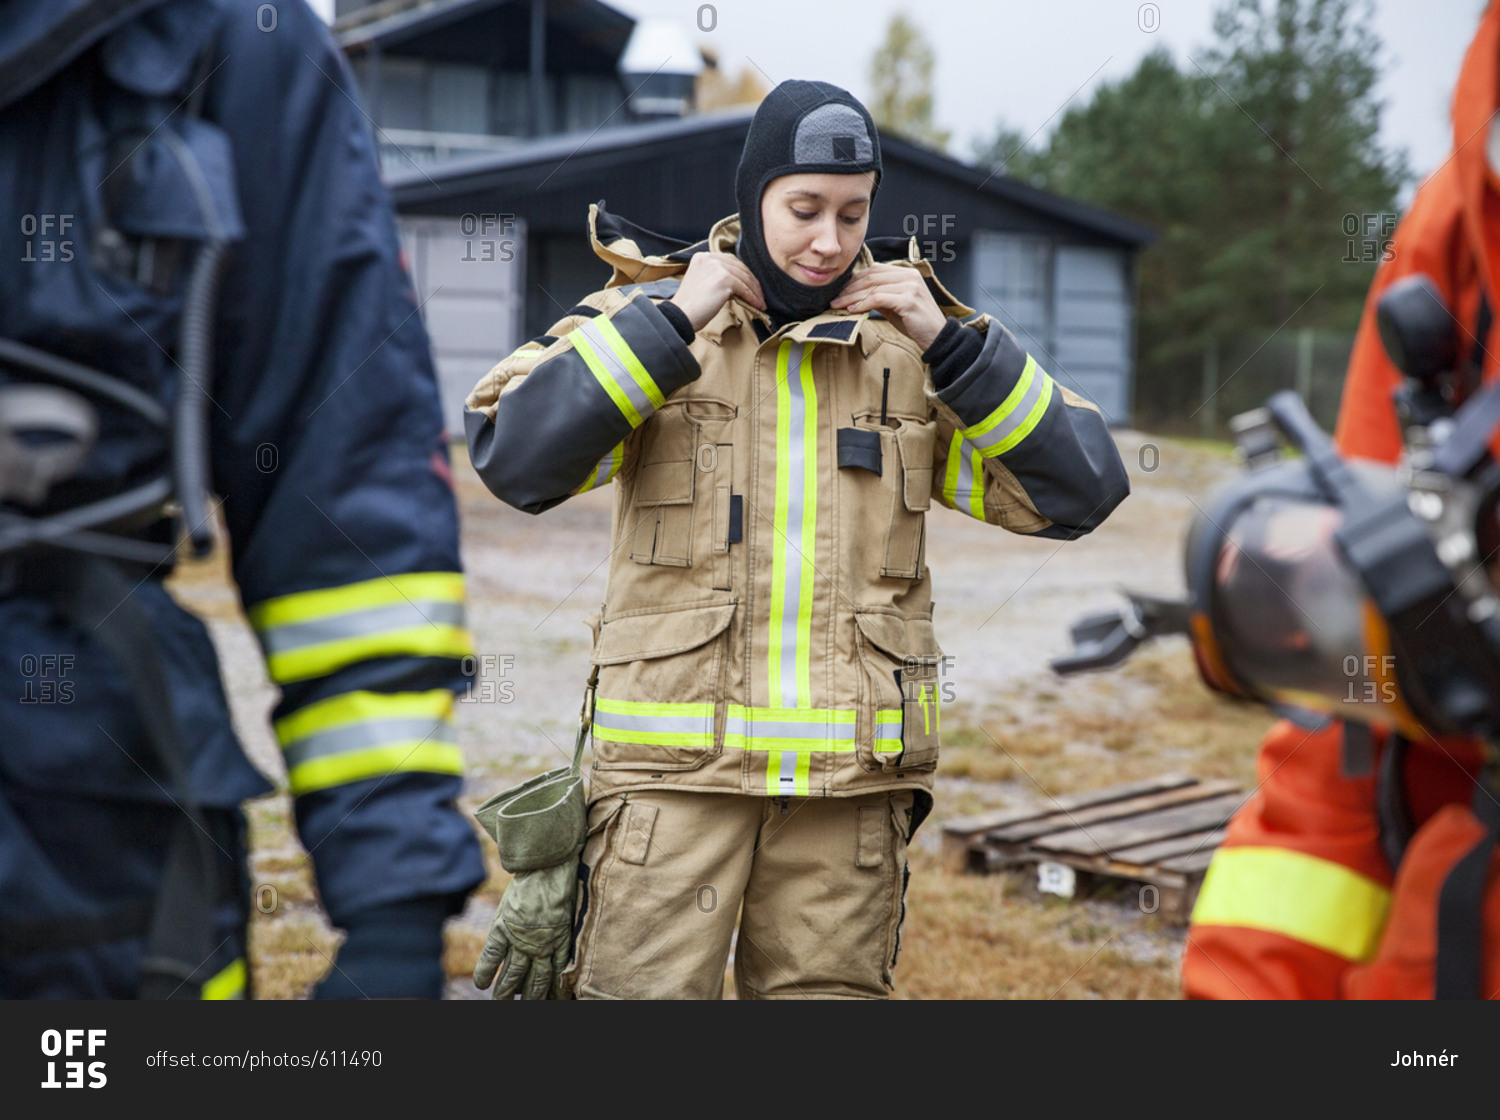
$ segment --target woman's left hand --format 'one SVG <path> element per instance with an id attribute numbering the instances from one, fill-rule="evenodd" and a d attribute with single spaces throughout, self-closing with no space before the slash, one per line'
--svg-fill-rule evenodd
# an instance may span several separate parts
<path id="1" fill-rule="evenodd" d="M 854 314 L 876 310 L 926 351 L 946 324 L 946 317 L 938 307 L 921 275 L 913 268 L 874 264 L 857 274 L 829 305 Z"/>

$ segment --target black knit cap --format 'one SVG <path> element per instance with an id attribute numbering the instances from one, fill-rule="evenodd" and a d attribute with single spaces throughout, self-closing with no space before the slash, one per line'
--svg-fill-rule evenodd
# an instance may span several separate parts
<path id="1" fill-rule="evenodd" d="M 762 193 L 774 178 L 797 173 L 875 174 L 872 201 L 879 182 L 882 166 L 877 129 L 866 108 L 847 91 L 823 81 L 788 80 L 777 85 L 759 105 L 750 126 L 736 177 L 736 194 L 742 231 L 736 251 L 759 280 L 775 326 L 821 314 L 851 277 L 853 265 L 827 285 L 808 287 L 781 270 L 772 260 L 765 242 L 760 216 Z"/>

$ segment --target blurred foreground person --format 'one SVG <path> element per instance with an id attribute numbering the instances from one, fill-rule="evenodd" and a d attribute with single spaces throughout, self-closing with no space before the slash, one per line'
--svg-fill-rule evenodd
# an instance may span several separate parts
<path id="1" fill-rule="evenodd" d="M 467 639 L 455 507 L 428 344 L 400 258 L 393 215 L 354 85 L 326 26 L 299 0 L 263 5 L 247 0 L 10 0 L 0 31 L 0 541 L 0 998 L 236 998 L 247 994 L 246 929 L 250 896 L 241 803 L 272 788 L 242 753 L 205 626 L 176 605 L 161 583 L 181 548 L 206 553 L 213 516 L 223 514 L 234 578 L 281 700 L 273 713 L 303 846 L 312 854 L 321 903 L 348 937 L 318 995 L 326 997 L 440 997 L 442 925 L 484 875 L 472 826 L 456 810 L 462 764 L 451 716 Z"/>
<path id="2" fill-rule="evenodd" d="M 1198 998 L 1500 998 L 1500 897 L 1494 870 L 1500 801 L 1482 776 L 1483 746 L 1472 739 L 1386 732 L 1339 721 L 1314 732 L 1285 720 L 1272 727 L 1260 749 L 1258 791 L 1235 815 L 1210 867 L 1193 914 L 1183 965 L 1184 992 Z M 1494 327 L 1500 278 L 1500 129 L 1492 118 L 1500 99 L 1500 5 L 1491 4 L 1468 51 L 1453 95 L 1454 152 L 1417 192 L 1369 293 L 1346 379 L 1336 437 L 1342 455 L 1395 464 L 1405 449 L 1394 395 L 1404 381 L 1383 344 L 1376 320 L 1376 301 L 1396 281 L 1421 273 L 1431 278 L 1451 313 L 1460 373 L 1457 403 L 1494 379 L 1500 357 Z"/>

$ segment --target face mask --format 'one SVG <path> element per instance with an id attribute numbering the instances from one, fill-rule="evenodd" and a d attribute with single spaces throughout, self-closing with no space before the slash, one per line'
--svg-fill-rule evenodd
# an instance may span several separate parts
<path id="1" fill-rule="evenodd" d="M 760 282 L 775 327 L 824 312 L 852 275 L 853 265 L 827 285 L 812 287 L 798 282 L 774 264 L 766 247 L 760 219 L 761 197 L 772 179 L 788 174 L 825 172 L 837 174 L 875 172 L 877 189 L 881 167 L 878 133 L 866 109 L 845 90 L 827 83 L 795 80 L 781 83 L 762 101 L 752 120 L 736 176 L 736 193 L 742 230 L 736 252 Z"/>

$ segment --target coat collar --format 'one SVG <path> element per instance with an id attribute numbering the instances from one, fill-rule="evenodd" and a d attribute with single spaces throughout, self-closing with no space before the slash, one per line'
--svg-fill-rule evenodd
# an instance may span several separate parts
<path id="1" fill-rule="evenodd" d="M 732 253 L 741 231 L 738 213 L 717 220 L 704 241 L 669 255 L 645 252 L 635 239 L 621 235 L 604 244 L 599 234 L 599 205 L 592 204 L 589 213 L 590 240 L 596 254 L 615 270 L 607 288 L 678 277 L 686 271 L 692 252 L 707 250 Z M 850 345 L 860 342 L 862 329 L 868 332 L 869 312 L 856 315 L 833 310 L 795 324 L 781 335 L 783 340 Z M 957 301 L 934 276 L 930 263 L 923 258 L 916 237 L 909 239 L 906 259 L 880 262 L 915 268 L 924 278 L 941 310 L 948 315 L 964 318 L 974 315 L 975 310 Z M 744 325 L 748 329 L 755 318 L 770 323 L 765 314 L 737 299 L 731 299 L 698 334 L 718 344 L 727 330 Z M 862 245 L 855 262 L 856 273 L 875 264 L 868 244 Z"/>

